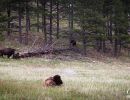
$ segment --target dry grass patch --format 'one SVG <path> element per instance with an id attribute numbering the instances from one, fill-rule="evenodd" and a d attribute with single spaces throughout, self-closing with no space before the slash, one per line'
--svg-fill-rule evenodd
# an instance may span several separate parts
<path id="1" fill-rule="evenodd" d="M 118 60 L 115 62 L 108 63 L 96 61 L 86 61 L 65 61 L 49 59 L 41 58 L 33 58 L 17 60 L 13 60 L 3 59 L 1 57 L 0 66 L 0 98 L 2 100 L 8 100 L 8 98 L 12 98 L 9 100 L 17 100 L 21 99 L 30 100 L 79 100 L 126 100 L 127 92 L 128 89 L 130 89 L 130 72 L 129 67 L 125 62 L 123 65 L 123 62 L 118 64 Z M 47 77 L 55 75 L 56 74 L 60 74 L 64 84 L 62 87 L 48 88 L 43 87 L 43 82 Z"/>

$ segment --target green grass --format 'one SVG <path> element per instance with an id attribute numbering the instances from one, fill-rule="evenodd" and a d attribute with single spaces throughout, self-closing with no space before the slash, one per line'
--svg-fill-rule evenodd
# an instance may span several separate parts
<path id="1" fill-rule="evenodd" d="M 119 62 L 118 60 L 112 59 L 108 59 L 108 61 L 107 62 L 95 61 L 92 59 L 89 60 L 87 59 L 83 61 L 65 61 L 49 59 L 41 58 L 32 58 L 17 60 L 0 58 L 0 100 L 128 100 L 127 96 L 127 92 L 130 88 L 130 67 L 128 62 Z M 47 77 L 55 75 L 56 74 L 62 75 L 61 76 L 64 83 L 63 86 L 59 87 L 52 87 L 48 88 L 44 87 L 43 83 L 44 81 Z"/>

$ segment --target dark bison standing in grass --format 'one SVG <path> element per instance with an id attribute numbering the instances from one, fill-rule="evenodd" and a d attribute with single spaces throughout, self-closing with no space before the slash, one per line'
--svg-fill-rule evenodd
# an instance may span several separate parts
<path id="1" fill-rule="evenodd" d="M 0 49 L 0 56 L 3 56 L 1 57 L 6 56 L 9 58 L 14 55 L 16 50 L 11 48 L 2 48 L 4 49 Z"/>

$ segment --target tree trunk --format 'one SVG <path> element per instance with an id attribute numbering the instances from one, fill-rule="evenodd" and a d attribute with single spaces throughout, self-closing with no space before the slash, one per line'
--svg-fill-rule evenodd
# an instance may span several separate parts
<path id="1" fill-rule="evenodd" d="M 115 37 L 116 35 L 115 39 L 114 50 L 114 56 L 117 57 L 118 55 L 118 29 L 116 28 L 115 31 Z M 116 24 L 115 26 L 116 27 Z"/>
<path id="2" fill-rule="evenodd" d="M 71 49 L 71 41 L 73 38 L 73 2 L 75 1 L 71 0 L 70 0 L 69 9 L 69 31 L 70 35 L 69 40 L 70 45 L 69 46 Z"/>
<path id="3" fill-rule="evenodd" d="M 7 10 L 8 20 L 8 29 L 7 34 L 9 37 L 11 32 L 10 31 L 11 28 L 10 23 L 11 12 L 11 8 L 9 3 Z"/>
<path id="4" fill-rule="evenodd" d="M 102 50 L 105 54 L 106 48 L 106 44 L 104 39 L 102 42 Z"/>
<path id="5" fill-rule="evenodd" d="M 83 54 L 86 55 L 86 37 L 85 39 L 86 35 L 84 28 L 82 33 L 83 43 Z"/>
<path id="6" fill-rule="evenodd" d="M 25 43 L 27 46 L 28 42 L 28 38 L 29 28 L 29 12 L 28 5 L 28 1 L 26 0 L 26 32 L 25 37 L 26 35 L 25 39 Z"/>
<path id="7" fill-rule="evenodd" d="M 31 31 L 31 20 L 29 15 L 28 18 L 29 16 L 28 22 L 29 20 L 29 31 Z"/>
<path id="8" fill-rule="evenodd" d="M 19 24 L 19 42 L 22 43 L 22 22 L 21 24 L 22 20 L 22 16 L 21 12 L 22 14 L 21 9 L 21 2 L 19 0 L 19 7 L 18 14 L 19 18 L 18 16 Z"/>
<path id="9" fill-rule="evenodd" d="M 101 51 L 102 47 L 102 41 L 103 40 L 99 39 L 99 46 L 98 51 Z"/>
<path id="10" fill-rule="evenodd" d="M 102 38 L 102 52 L 104 52 L 105 54 L 106 48 L 106 40 L 104 36 L 107 36 L 108 35 L 104 33 L 104 35 Z M 105 31 L 105 24 L 103 27 L 103 31 Z"/>
<path id="11" fill-rule="evenodd" d="M 50 0 L 50 27 L 49 38 L 49 42 L 51 45 L 52 41 L 52 5 L 53 7 L 52 2 L 54 1 Z"/>
<path id="12" fill-rule="evenodd" d="M 119 40 L 115 39 L 114 50 L 114 56 L 117 57 L 118 53 L 118 41 Z"/>
<path id="13" fill-rule="evenodd" d="M 111 16 L 113 15 L 110 15 L 110 30 L 109 28 L 110 32 L 109 30 L 110 34 L 109 32 L 110 40 L 111 45 L 113 43 L 112 34 L 112 17 Z"/>
<path id="14" fill-rule="evenodd" d="M 57 8 L 57 33 L 56 36 L 58 40 L 59 38 L 59 1 L 57 0 L 57 6 L 56 4 Z"/>
<path id="15" fill-rule="evenodd" d="M 47 38 L 46 25 L 46 0 L 44 0 L 42 3 L 42 10 L 43 8 L 42 15 L 42 32 L 44 33 L 44 37 L 45 43 L 47 42 Z"/>
<path id="16" fill-rule="evenodd" d="M 39 1 L 37 0 L 37 32 L 39 32 Z"/>

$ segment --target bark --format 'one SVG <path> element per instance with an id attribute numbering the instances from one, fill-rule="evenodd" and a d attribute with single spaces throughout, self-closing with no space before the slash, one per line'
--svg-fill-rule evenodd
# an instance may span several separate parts
<path id="1" fill-rule="evenodd" d="M 31 31 L 31 21 L 30 16 L 27 17 L 29 17 L 28 21 L 29 25 L 28 28 L 29 26 L 29 31 Z"/>
<path id="2" fill-rule="evenodd" d="M 104 39 L 102 42 L 102 50 L 105 54 L 106 48 L 106 44 Z"/>
<path id="3" fill-rule="evenodd" d="M 70 31 L 69 41 L 70 45 L 69 45 L 71 49 L 71 41 L 73 38 L 73 2 L 75 1 L 71 0 L 70 2 L 69 9 L 69 33 Z"/>
<path id="4" fill-rule="evenodd" d="M 110 15 L 110 26 L 109 31 L 110 29 L 109 33 L 110 41 L 111 45 L 113 43 L 112 36 L 112 17 Z"/>
<path id="5" fill-rule="evenodd" d="M 39 27 L 39 9 L 38 11 L 39 5 L 39 1 L 37 0 L 37 31 L 38 33 L 40 28 Z"/>
<path id="6" fill-rule="evenodd" d="M 118 37 L 117 39 L 118 35 L 118 29 L 116 28 L 115 31 L 115 37 L 116 35 L 114 46 L 114 56 L 117 57 L 118 55 Z M 116 27 L 116 24 L 115 26 Z"/>
<path id="7" fill-rule="evenodd" d="M 22 20 L 22 16 L 21 7 L 21 2 L 19 2 L 19 7 L 18 14 L 19 18 L 18 16 L 19 24 L 19 42 L 22 43 L 22 22 L 21 24 Z"/>
<path id="8" fill-rule="evenodd" d="M 25 39 L 26 37 L 25 42 L 26 46 L 28 43 L 28 39 L 29 27 L 29 12 L 28 5 L 28 1 L 26 1 L 26 32 L 25 37 L 26 35 Z"/>
<path id="9" fill-rule="evenodd" d="M 85 39 L 86 35 L 85 31 L 84 29 L 82 33 L 83 37 L 82 35 L 83 39 L 83 54 L 86 55 L 86 37 Z"/>
<path id="10" fill-rule="evenodd" d="M 119 40 L 115 39 L 114 50 L 114 56 L 116 57 L 118 54 L 118 41 Z"/>
<path id="11" fill-rule="evenodd" d="M 52 41 L 52 2 L 54 1 L 50 0 L 50 27 L 49 38 L 49 42 L 51 45 Z"/>
<path id="12" fill-rule="evenodd" d="M 8 28 L 7 35 L 10 36 L 11 30 L 10 32 L 11 27 L 10 22 L 11 12 L 11 8 L 9 3 L 7 10 L 8 20 Z"/>
<path id="13" fill-rule="evenodd" d="M 57 6 L 56 4 L 57 8 L 57 33 L 56 36 L 58 40 L 59 38 L 59 1 L 57 1 Z"/>
<path id="14" fill-rule="evenodd" d="M 42 15 L 42 32 L 44 33 L 44 37 L 45 43 L 47 42 L 47 38 L 46 25 L 46 0 L 44 0 L 42 3 L 42 10 L 43 8 Z"/>

